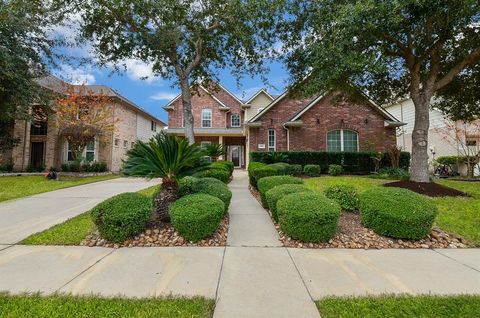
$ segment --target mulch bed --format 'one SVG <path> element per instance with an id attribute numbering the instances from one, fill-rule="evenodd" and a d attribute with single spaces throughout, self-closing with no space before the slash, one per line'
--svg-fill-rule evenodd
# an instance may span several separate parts
<path id="1" fill-rule="evenodd" d="M 461 191 L 448 187 L 432 182 L 427 183 L 421 182 L 416 182 L 403 180 L 384 184 L 385 187 L 396 187 L 403 188 L 425 195 L 432 197 L 439 197 L 450 196 L 454 197 L 461 196 L 468 196 L 467 194 Z"/>
<path id="2" fill-rule="evenodd" d="M 342 212 L 339 223 L 336 235 L 326 243 L 306 243 L 292 239 L 282 232 L 279 224 L 272 220 L 280 236 L 280 240 L 286 247 L 307 248 L 337 248 L 360 249 L 406 248 L 423 248 L 427 249 L 438 248 L 468 248 L 468 242 L 462 238 L 446 232 L 435 226 L 429 235 L 423 239 L 417 241 L 397 239 L 376 234 L 374 231 L 363 226 L 360 221 L 360 214 L 351 212 Z M 260 203 L 260 197 L 258 191 L 253 188 L 249 188 L 252 194 Z"/>
<path id="3" fill-rule="evenodd" d="M 229 220 L 228 215 L 222 220 L 217 231 L 210 237 L 195 243 L 187 241 L 174 230 L 171 224 L 164 223 L 157 227 L 150 228 L 135 237 L 120 244 L 109 242 L 100 237 L 99 233 L 96 231 L 85 238 L 80 245 L 92 247 L 97 246 L 113 248 L 128 247 L 193 247 L 191 246 L 202 247 L 226 246 L 228 231 Z"/>

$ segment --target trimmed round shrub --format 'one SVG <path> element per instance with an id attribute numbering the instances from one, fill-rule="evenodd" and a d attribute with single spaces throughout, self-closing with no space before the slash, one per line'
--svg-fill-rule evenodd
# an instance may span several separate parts
<path id="1" fill-rule="evenodd" d="M 227 183 L 230 178 L 230 173 L 224 169 L 214 169 L 210 168 L 210 169 L 203 170 L 194 174 L 194 177 L 201 178 L 209 177 L 210 178 L 214 178 L 219 180 L 225 183 Z"/>
<path id="2" fill-rule="evenodd" d="M 303 171 L 305 175 L 312 177 L 320 176 L 321 172 L 321 170 L 320 165 L 314 164 L 309 164 L 304 166 L 304 170 Z"/>
<path id="3" fill-rule="evenodd" d="M 220 161 L 216 161 L 215 163 L 224 165 L 225 166 L 229 168 L 231 174 L 233 173 L 234 169 L 234 163 L 232 161 L 222 160 L 218 160 Z"/>
<path id="4" fill-rule="evenodd" d="M 265 166 L 258 167 L 249 171 L 250 184 L 254 187 L 258 189 L 258 184 L 257 186 L 258 180 L 259 180 L 266 177 L 279 175 L 279 174 L 278 170 L 268 165 L 263 165 Z"/>
<path id="5" fill-rule="evenodd" d="M 301 184 L 284 184 L 282 185 L 276 186 L 266 192 L 266 200 L 273 219 L 278 223 L 278 218 L 276 206 L 278 200 L 289 194 L 295 193 L 308 192 L 312 191 Z"/>
<path id="6" fill-rule="evenodd" d="M 268 165 L 273 168 L 277 171 L 277 175 L 284 175 L 289 174 L 290 170 L 290 165 L 287 163 L 282 162 L 279 162 L 275 163 Z"/>
<path id="7" fill-rule="evenodd" d="M 302 166 L 299 164 L 290 164 L 287 170 L 288 170 L 287 174 L 295 176 L 300 176 L 302 173 Z"/>
<path id="8" fill-rule="evenodd" d="M 208 182 L 200 181 L 196 182 L 196 183 L 193 187 L 193 193 L 202 193 L 211 195 L 220 199 L 225 205 L 224 209 L 225 213 L 227 212 L 229 207 L 232 196 L 231 192 L 226 185 L 222 183 L 212 182 L 209 179 Z M 203 180 L 202 178 L 198 180 Z"/>
<path id="9" fill-rule="evenodd" d="M 195 242 L 203 239 L 214 233 L 217 229 L 224 214 L 225 207 L 223 202 L 219 199 L 213 196 L 206 194 L 192 194 L 179 199 L 170 205 L 169 209 L 172 225 L 186 240 Z"/>
<path id="10" fill-rule="evenodd" d="M 360 196 L 360 216 L 362 224 L 379 234 L 396 238 L 417 240 L 422 238 L 429 234 L 433 225 L 437 212 L 436 206 L 428 199 L 412 191 L 405 189 L 397 188 L 377 187 L 363 192 Z"/>
<path id="11" fill-rule="evenodd" d="M 210 166 L 211 169 L 219 169 L 227 171 L 230 176 L 232 174 L 232 170 L 231 172 L 230 167 L 225 164 L 221 162 L 213 162 Z"/>
<path id="12" fill-rule="evenodd" d="M 328 166 L 328 173 L 333 176 L 337 176 L 343 173 L 343 167 L 340 165 L 332 164 Z"/>
<path id="13" fill-rule="evenodd" d="M 327 241 L 335 235 L 340 215 L 341 209 L 337 202 L 329 199 L 322 195 L 311 192 L 304 192 L 290 194 L 281 199 L 277 203 L 277 213 L 281 229 L 284 233 L 297 240 L 314 243 Z"/>
<path id="14" fill-rule="evenodd" d="M 194 185 L 199 179 L 195 177 L 189 176 L 183 178 L 178 181 L 179 189 L 179 196 L 181 197 L 186 195 L 193 194 L 193 187 Z M 216 180 L 220 182 L 219 180 L 215 179 Z"/>
<path id="15" fill-rule="evenodd" d="M 334 185 L 327 188 L 324 191 L 325 196 L 330 199 L 334 200 L 340 204 L 342 210 L 347 211 L 358 211 L 360 204 L 359 196 L 354 186 L 348 185 L 338 184 L 340 185 Z"/>
<path id="16" fill-rule="evenodd" d="M 141 232 L 145 229 L 150 217 L 152 208 L 152 201 L 150 197 L 136 193 L 122 193 L 106 200 L 97 205 L 92 209 L 91 214 L 93 221 L 96 225 L 101 236 L 105 239 L 112 242 L 121 243 L 133 237 Z"/>
<path id="17" fill-rule="evenodd" d="M 281 176 L 274 176 L 262 178 L 258 181 L 257 185 L 260 193 L 262 205 L 267 208 L 268 206 L 265 195 L 267 191 L 277 186 L 284 184 L 304 184 L 302 179 L 286 175 Z"/>

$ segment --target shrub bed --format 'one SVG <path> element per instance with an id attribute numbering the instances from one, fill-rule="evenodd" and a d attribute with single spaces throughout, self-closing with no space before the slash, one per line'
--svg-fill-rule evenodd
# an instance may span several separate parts
<path id="1" fill-rule="evenodd" d="M 142 195 L 138 193 L 123 193 L 106 200 L 94 207 L 91 213 L 93 221 L 96 225 L 102 237 L 109 241 L 120 243 L 128 239 L 145 230 L 148 221 L 150 217 L 152 206 L 152 201 L 150 197 Z"/>
<path id="2" fill-rule="evenodd" d="M 341 210 L 339 205 L 334 201 L 329 199 L 322 195 L 308 192 L 290 194 L 281 199 L 277 203 L 277 213 L 281 229 L 284 233 L 293 238 L 305 242 L 310 242 L 315 243 L 329 240 L 335 235 Z"/>
<path id="3" fill-rule="evenodd" d="M 384 235 L 396 238 L 418 240 L 430 233 L 434 221 L 437 214 L 437 208 L 430 200 L 420 195 L 409 190 L 397 188 L 388 188 L 381 187 L 368 190 L 360 194 L 360 209 L 361 221 L 363 225 L 370 228 L 380 235 Z"/>
<path id="4" fill-rule="evenodd" d="M 334 200 L 341 205 L 342 210 L 347 211 L 358 211 L 360 204 L 359 196 L 356 190 L 353 186 L 349 185 L 345 185 L 339 184 L 341 185 L 334 185 L 327 188 L 324 191 L 325 196 L 330 199 Z"/>
<path id="5" fill-rule="evenodd" d="M 290 176 L 273 176 L 269 177 L 265 177 L 260 179 L 257 183 L 259 192 L 261 197 L 262 205 L 268 209 L 268 203 L 265 195 L 267 191 L 277 186 L 284 184 L 302 184 L 303 180 L 302 179 Z"/>
<path id="6" fill-rule="evenodd" d="M 295 176 L 301 176 L 303 171 L 302 166 L 299 164 L 291 164 L 287 169 L 287 174 Z"/>
<path id="7" fill-rule="evenodd" d="M 303 171 L 304 175 L 306 175 L 312 177 L 320 176 L 321 172 L 321 170 L 320 165 L 312 164 L 307 164 L 306 166 L 305 164 Z"/>
<path id="8" fill-rule="evenodd" d="M 200 179 L 195 177 L 189 176 L 183 178 L 178 181 L 179 191 L 179 195 L 180 197 L 194 193 L 193 190 L 194 184 Z M 216 179 L 214 179 L 214 180 L 215 180 L 222 182 Z"/>
<path id="9" fill-rule="evenodd" d="M 257 182 L 262 178 L 266 177 L 279 175 L 279 174 L 278 170 L 273 167 L 270 166 L 265 164 L 260 164 L 262 165 L 255 165 L 253 169 L 249 167 L 249 179 L 250 185 L 256 188 L 257 188 Z"/>
<path id="10" fill-rule="evenodd" d="M 174 202 L 169 208 L 172 225 L 183 237 L 189 241 L 197 242 L 214 233 L 217 229 L 224 215 L 225 207 L 223 202 L 219 199 L 213 196 L 206 194 L 191 194 L 183 197 Z"/>
<path id="11" fill-rule="evenodd" d="M 231 201 L 232 193 L 224 183 L 217 179 L 213 178 L 206 178 L 184 177 L 179 182 L 179 193 L 180 197 L 187 195 L 198 193 L 202 193 L 211 195 L 216 197 L 220 199 L 224 202 L 225 206 L 225 212 L 227 211 Z"/>
<path id="12" fill-rule="evenodd" d="M 226 166 L 230 170 L 230 174 L 232 174 L 234 170 L 234 163 L 232 161 L 222 160 L 218 160 L 220 161 L 216 161 L 215 164 L 220 165 Z"/>
<path id="13" fill-rule="evenodd" d="M 266 192 L 266 200 L 273 219 L 278 223 L 278 218 L 276 206 L 278 201 L 279 200 L 288 194 L 306 192 L 310 192 L 312 191 L 301 184 L 284 184 L 282 185 L 276 186 Z"/>
<path id="14" fill-rule="evenodd" d="M 326 173 L 328 170 L 328 165 L 333 164 L 343 165 L 345 172 L 353 174 L 368 174 L 372 171 L 374 171 L 374 164 L 371 158 L 377 155 L 375 152 L 321 152 L 299 151 L 288 151 L 286 152 L 274 152 L 275 156 L 283 159 L 281 161 L 291 164 L 299 164 L 303 166 L 311 164 L 316 164 L 320 166 L 322 172 Z M 271 163 L 272 152 L 251 152 L 250 157 L 251 161 L 266 163 Z M 410 163 L 410 152 L 402 152 L 400 158 L 400 167 L 408 171 Z M 382 157 L 380 167 L 391 167 L 391 161 L 388 154 L 384 153 Z"/>

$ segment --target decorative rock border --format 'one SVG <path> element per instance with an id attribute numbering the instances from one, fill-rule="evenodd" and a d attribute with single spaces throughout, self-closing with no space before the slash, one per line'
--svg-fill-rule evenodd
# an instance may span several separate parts
<path id="1" fill-rule="evenodd" d="M 426 249 L 441 248 L 465 248 L 469 247 L 467 241 L 460 237 L 446 232 L 435 226 L 429 235 L 423 239 L 417 241 L 397 239 L 379 235 L 372 230 L 365 227 L 360 223 L 360 214 L 349 212 L 342 212 L 339 223 L 336 235 L 326 243 L 308 243 L 297 241 L 286 235 L 281 230 L 279 224 L 272 220 L 280 236 L 280 240 L 285 247 L 306 248 L 337 248 L 358 249 L 411 248 L 422 248 Z M 257 190 L 250 187 L 251 194 L 260 202 L 260 197 Z"/>
<path id="2" fill-rule="evenodd" d="M 92 247 L 97 246 L 113 248 L 128 247 L 189 247 L 193 246 L 202 247 L 226 246 L 229 222 L 228 214 L 221 222 L 218 229 L 212 236 L 195 243 L 187 241 L 174 230 L 171 224 L 163 224 L 162 226 L 148 229 L 135 237 L 120 244 L 109 242 L 102 238 L 97 231 L 87 236 L 80 244 L 82 246 L 87 246 Z"/>

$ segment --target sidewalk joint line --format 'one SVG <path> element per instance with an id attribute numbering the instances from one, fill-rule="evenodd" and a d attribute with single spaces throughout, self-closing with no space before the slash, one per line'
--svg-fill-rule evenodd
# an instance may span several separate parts
<path id="1" fill-rule="evenodd" d="M 224 262 L 227 246 L 225 246 L 224 249 L 222 257 L 221 265 L 219 274 L 218 278 L 217 283 L 215 294 L 215 302 L 217 302 L 218 296 L 219 287 L 222 276 Z"/>
<path id="2" fill-rule="evenodd" d="M 109 256 L 116 251 L 116 249 L 112 249 L 112 251 L 111 251 L 96 261 L 91 265 L 89 266 L 71 279 L 66 283 L 57 289 L 56 292 L 60 292 L 61 289 L 65 287 L 77 278 L 79 277 L 90 269 L 92 268 L 104 259 Z"/>
<path id="3" fill-rule="evenodd" d="M 480 270 L 477 269 L 456 259 L 447 255 L 444 254 L 440 252 L 436 249 L 431 249 L 435 252 L 439 254 L 444 257 L 448 258 L 462 265 L 475 271 L 480 273 Z"/>
<path id="4" fill-rule="evenodd" d="M 312 296 L 309 289 L 308 288 L 304 279 L 299 270 L 297 265 L 290 252 L 288 248 L 285 247 L 285 249 L 287 252 L 294 266 L 296 271 L 302 282 L 310 298 L 313 302 L 316 307 L 315 302 L 315 301 Z"/>

